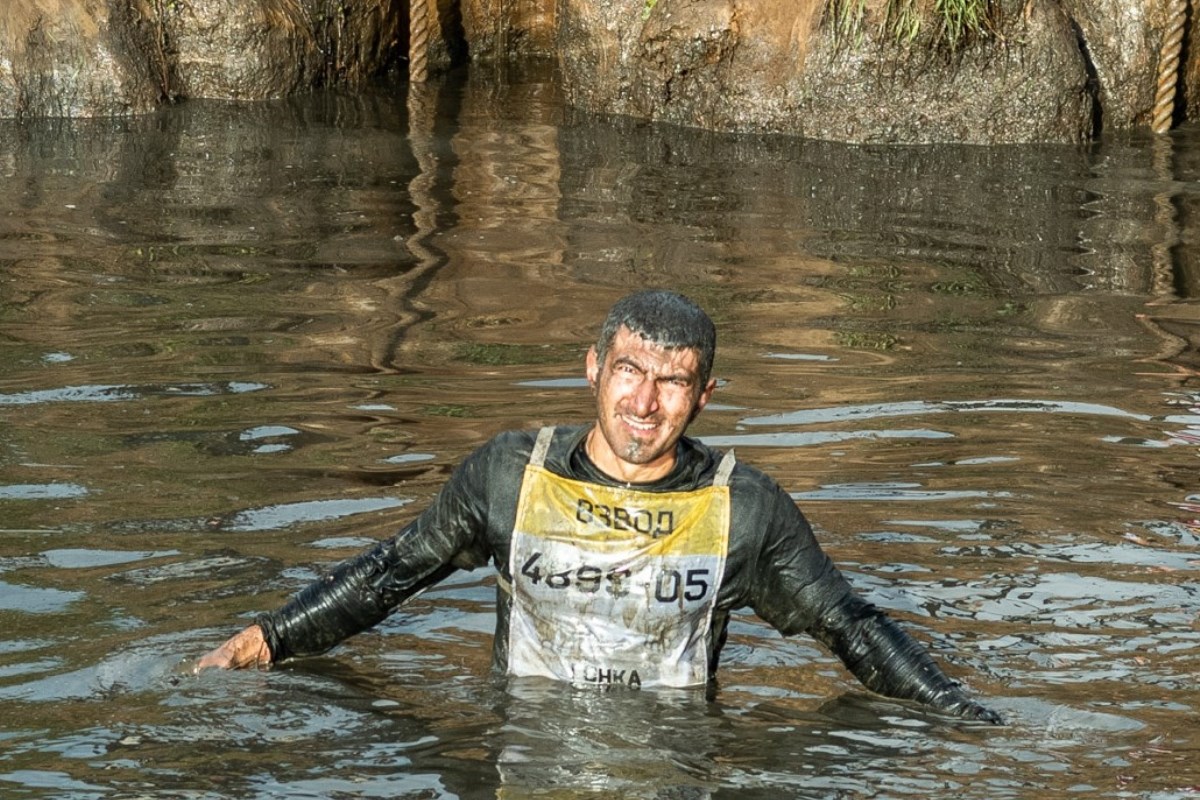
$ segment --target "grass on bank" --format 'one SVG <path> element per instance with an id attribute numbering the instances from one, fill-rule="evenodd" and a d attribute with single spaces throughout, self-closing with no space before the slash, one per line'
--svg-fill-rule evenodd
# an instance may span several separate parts
<path id="1" fill-rule="evenodd" d="M 838 36 L 852 40 L 859 40 L 870 18 L 877 18 L 881 31 L 903 44 L 912 44 L 927 24 L 935 26 L 932 39 L 936 44 L 946 45 L 952 50 L 980 36 L 990 26 L 996 15 L 995 0 L 826 0 L 824 22 L 833 26 Z"/>

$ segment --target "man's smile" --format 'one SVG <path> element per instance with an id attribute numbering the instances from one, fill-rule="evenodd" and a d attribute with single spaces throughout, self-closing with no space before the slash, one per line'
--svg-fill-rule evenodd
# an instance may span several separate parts
<path id="1" fill-rule="evenodd" d="M 620 419 L 632 428 L 638 431 L 651 432 L 655 430 L 659 427 L 659 421 L 655 420 L 644 420 L 637 417 L 626 415 L 620 415 Z"/>

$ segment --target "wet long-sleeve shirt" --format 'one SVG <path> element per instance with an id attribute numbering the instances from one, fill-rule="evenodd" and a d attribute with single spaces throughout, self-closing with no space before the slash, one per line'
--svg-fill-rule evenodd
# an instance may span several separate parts
<path id="1" fill-rule="evenodd" d="M 729 478 L 730 526 L 724 569 L 710 622 L 709 678 L 715 674 L 731 611 L 748 608 L 784 635 L 807 633 L 826 646 L 864 686 L 882 695 L 921 702 L 941 711 L 998 722 L 995 714 L 971 700 L 936 664 L 924 648 L 880 610 L 857 595 L 818 544 L 807 520 L 786 491 L 757 468 L 737 462 Z M 274 661 L 324 652 L 346 638 L 379 623 L 408 598 L 458 569 L 494 564 L 502 587 L 511 585 L 510 552 L 522 479 L 535 441 L 535 431 L 514 431 L 500 434 L 470 455 L 455 471 L 427 509 L 398 533 L 341 564 L 300 592 L 280 610 L 258 616 Z M 712 484 L 722 453 L 685 436 L 678 444 L 675 467 L 664 479 L 634 487 L 643 492 L 684 492 Z M 570 479 L 610 486 L 626 486 L 598 470 L 585 453 L 586 427 L 562 427 L 556 430 L 543 463 L 548 471 Z M 493 661 L 501 671 L 508 666 L 511 592 L 497 592 L 497 620 Z"/>

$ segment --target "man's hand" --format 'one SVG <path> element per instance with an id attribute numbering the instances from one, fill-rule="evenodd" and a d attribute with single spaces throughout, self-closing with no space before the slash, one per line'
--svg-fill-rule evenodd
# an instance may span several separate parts
<path id="1" fill-rule="evenodd" d="M 958 711 L 959 715 L 965 718 L 981 721 L 994 725 L 1005 725 L 1003 717 L 997 712 L 976 702 L 972 701 Z"/>
<path id="2" fill-rule="evenodd" d="M 262 628 L 257 625 L 251 625 L 232 637 L 219 647 L 201 657 L 192 670 L 196 673 L 211 667 L 226 669 L 240 669 L 248 667 L 262 667 L 270 665 L 272 660 L 270 650 L 265 640 Z"/>
<path id="3" fill-rule="evenodd" d="M 980 721 L 995 725 L 1005 725 L 1004 720 L 999 713 L 969 698 L 956 688 L 950 697 L 948 702 L 944 702 L 942 710 L 966 719 Z"/>

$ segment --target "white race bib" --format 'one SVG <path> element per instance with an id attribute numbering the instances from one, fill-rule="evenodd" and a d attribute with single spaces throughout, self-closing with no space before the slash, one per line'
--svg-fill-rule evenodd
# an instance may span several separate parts
<path id="1" fill-rule="evenodd" d="M 728 544 L 730 509 L 728 486 L 721 484 L 686 492 L 658 493 L 596 485 L 557 476 L 532 461 L 524 473 L 511 548 L 512 606 L 510 616 L 508 673 L 517 676 L 542 676 L 582 684 L 683 687 L 707 682 L 712 615 L 724 570 Z"/>

